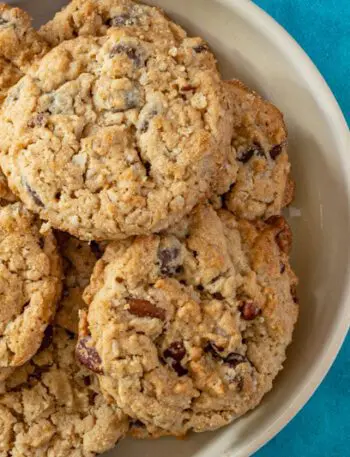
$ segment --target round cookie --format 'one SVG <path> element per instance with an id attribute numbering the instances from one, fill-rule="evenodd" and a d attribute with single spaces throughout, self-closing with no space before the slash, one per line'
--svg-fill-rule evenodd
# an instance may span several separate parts
<path id="1" fill-rule="evenodd" d="M 30 16 L 19 8 L 13 8 L 5 4 L 0 4 L 0 106 L 6 97 L 9 89 L 20 80 L 23 75 L 23 71 L 28 69 L 35 59 L 42 57 L 48 51 L 48 45 L 31 26 L 31 20 Z M 17 200 L 8 187 L 6 178 L 0 169 L 0 200 L 7 202 L 13 202 Z"/>
<path id="2" fill-rule="evenodd" d="M 238 217 L 253 220 L 259 218 L 267 218 L 273 215 L 280 214 L 282 209 L 292 201 L 294 194 L 294 183 L 290 175 L 290 164 L 287 151 L 287 133 L 282 114 L 277 108 L 249 89 L 238 80 L 225 82 L 230 95 L 233 111 L 232 149 L 239 165 L 239 169 L 236 180 L 232 186 L 230 192 L 224 196 L 224 205 Z"/>
<path id="3" fill-rule="evenodd" d="M 119 30 L 128 35 L 150 42 L 158 48 L 176 58 L 178 51 L 187 35 L 186 31 L 168 18 L 160 8 L 153 6 L 137 3 L 131 0 L 74 0 L 56 14 L 54 18 L 42 27 L 39 32 L 46 41 L 52 46 L 56 46 L 63 41 L 79 36 L 102 36 L 108 34 L 113 30 Z M 218 149 L 219 156 L 216 163 L 220 164 L 218 170 L 217 177 L 213 183 L 213 193 L 220 195 L 228 191 L 237 174 L 238 167 L 235 158 L 235 150 L 231 148 L 224 134 Z M 226 114 L 225 116 L 226 126 L 222 129 L 231 131 L 232 127 L 231 117 L 233 112 L 230 103 L 231 96 L 227 93 L 227 100 L 224 100 Z M 207 44 L 198 38 L 192 38 L 192 46 L 196 53 L 206 55 L 209 49 Z M 186 90 L 191 90 L 191 84 L 189 84 Z"/>
<path id="4" fill-rule="evenodd" d="M 87 306 L 82 298 L 83 292 L 89 283 L 90 279 L 95 263 L 103 254 L 101 247 L 95 242 L 90 243 L 81 241 L 62 232 L 58 232 L 56 235 L 58 241 L 58 245 L 63 259 L 63 273 L 64 273 L 62 298 L 61 298 L 55 318 L 55 322 L 61 327 L 70 331 L 75 334 L 78 334 L 79 310 Z"/>
<path id="5" fill-rule="evenodd" d="M 0 161 L 11 188 L 29 208 L 37 213 L 54 227 L 86 240 L 120 239 L 132 235 L 156 232 L 179 220 L 193 208 L 197 202 L 207 197 L 226 158 L 220 147 L 229 143 L 230 132 L 225 94 L 212 54 L 208 51 L 197 53 L 198 39 L 184 39 L 175 56 L 163 52 L 150 43 L 115 30 L 106 37 L 82 37 L 62 43 L 47 54 L 38 65 L 11 90 L 2 108 L 0 148 Z"/>
<path id="6" fill-rule="evenodd" d="M 61 260 L 57 250 L 56 241 L 51 231 L 46 228 L 28 211 L 19 202 L 0 208 L 0 291 L 1 299 L 0 322 L 0 377 L 5 378 L 13 367 L 21 365 L 31 358 L 39 348 L 46 328 L 55 313 L 56 305 L 61 293 Z"/>
<path id="7" fill-rule="evenodd" d="M 107 404 L 100 392 L 96 378 L 76 363 L 74 354 L 75 340 L 69 333 L 58 327 L 53 330 L 53 340 L 46 342 L 48 347 L 43 349 L 28 363 L 14 372 L 4 383 L 0 384 L 0 456 L 24 457 L 50 456 L 61 457 L 91 457 L 111 449 L 128 430 L 128 420 L 117 407 Z"/>
<path id="8" fill-rule="evenodd" d="M 80 334 L 77 350 L 78 358 L 91 370 L 99 374 L 101 387 L 108 401 L 113 401 L 133 419 L 133 432 L 137 436 L 183 435 L 192 430 L 198 432 L 215 429 L 228 423 L 258 405 L 265 393 L 271 389 L 273 380 L 282 367 L 298 313 L 297 299 L 295 294 L 296 278 L 290 267 L 288 258 L 291 242 L 291 232 L 283 217 L 272 217 L 266 223 L 259 221 L 236 220 L 230 212 L 223 210 L 217 212 L 210 206 L 199 206 L 176 228 L 163 234 L 136 238 L 108 245 L 103 257 L 96 264 L 90 285 L 85 291 L 84 298 L 89 305 L 88 312 L 81 313 Z"/>

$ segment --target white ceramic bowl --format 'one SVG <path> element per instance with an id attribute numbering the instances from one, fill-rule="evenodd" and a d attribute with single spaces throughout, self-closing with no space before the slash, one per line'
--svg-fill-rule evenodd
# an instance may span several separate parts
<path id="1" fill-rule="evenodd" d="M 307 56 L 282 28 L 255 5 L 246 0 L 161 0 L 152 2 L 162 7 L 176 20 L 192 33 L 203 36 L 217 54 L 224 78 L 238 77 L 271 99 L 285 114 L 290 136 L 290 153 L 297 185 L 297 196 L 294 206 L 301 210 L 301 217 L 291 219 L 294 232 L 294 266 L 300 278 L 300 318 L 284 370 L 276 381 L 274 388 L 257 409 L 226 428 L 215 433 L 193 435 L 182 441 L 173 439 L 145 442 L 126 440 L 107 456 L 154 457 L 243 457 L 250 455 L 271 438 L 295 415 L 310 397 L 325 375 L 336 355 L 347 331 L 350 319 L 349 306 L 350 213 L 349 209 L 350 183 L 350 161 L 349 134 L 345 121 L 333 96 L 322 78 Z M 46 2 L 39 0 L 26 0 L 19 3 L 35 16 L 37 25 L 46 19 L 65 2 L 61 0 Z"/>

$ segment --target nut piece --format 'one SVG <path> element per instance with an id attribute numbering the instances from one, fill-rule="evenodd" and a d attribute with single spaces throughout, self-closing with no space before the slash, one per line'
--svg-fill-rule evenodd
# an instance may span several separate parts
<path id="1" fill-rule="evenodd" d="M 80 363 L 84 365 L 89 369 L 94 372 L 98 374 L 102 374 L 103 372 L 101 365 L 102 361 L 96 349 L 92 347 L 89 343 L 91 340 L 91 336 L 86 336 L 78 341 L 76 349 L 76 356 Z"/>
<path id="2" fill-rule="evenodd" d="M 143 317 L 156 318 L 164 321 L 166 317 L 165 310 L 156 306 L 152 303 L 146 300 L 140 299 L 129 298 L 128 300 L 129 308 L 129 312 L 139 317 Z"/>

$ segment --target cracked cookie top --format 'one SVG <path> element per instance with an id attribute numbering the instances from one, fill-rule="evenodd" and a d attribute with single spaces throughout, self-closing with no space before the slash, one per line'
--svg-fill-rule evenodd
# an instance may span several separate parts
<path id="1" fill-rule="evenodd" d="M 291 340 L 298 309 L 295 292 L 296 278 L 290 267 L 288 258 L 291 242 L 291 233 L 283 217 L 270 218 L 266 223 L 237 220 L 227 211 L 215 212 L 211 206 L 199 206 L 176 227 L 166 233 L 111 243 L 95 267 L 90 286 L 86 289 L 84 297 L 89 306 L 87 312 L 82 313 L 77 354 L 82 363 L 99 375 L 101 386 L 108 401 L 113 401 L 134 420 L 133 434 L 157 436 L 164 434 L 182 435 L 191 430 L 199 432 L 221 427 L 256 406 L 270 388 L 285 359 L 285 350 Z"/>
<path id="2" fill-rule="evenodd" d="M 61 259 L 57 251 L 56 241 L 51 231 L 46 229 L 21 203 L 16 203 L 0 208 L 0 289 L 1 299 L 0 322 L 0 377 L 4 377 L 11 367 L 22 365 L 36 353 L 40 346 L 46 327 L 53 317 L 61 291 Z"/>
<path id="3" fill-rule="evenodd" d="M 69 333 L 57 326 L 47 338 L 40 352 L 22 367 L 16 369 L 6 381 L 0 384 L 0 455 L 4 457 L 11 456 L 37 457 L 42 456 L 69 457 L 91 457 L 111 449 L 128 430 L 128 419 L 117 407 L 108 405 L 101 394 L 95 377 L 76 362 L 74 353 L 75 347 L 75 338 Z"/>
<path id="4" fill-rule="evenodd" d="M 225 93 L 212 55 L 199 38 L 185 38 L 173 54 L 164 52 L 150 43 L 135 37 L 126 36 L 123 31 L 114 30 L 106 37 L 80 37 L 57 46 L 10 91 L 1 111 L 1 165 L 12 189 L 30 209 L 37 213 L 54 227 L 86 240 L 120 239 L 131 235 L 146 234 L 161 230 L 181 219 L 201 200 L 208 196 L 210 189 L 226 159 L 221 151 L 222 145 L 228 143 L 230 134 Z"/>

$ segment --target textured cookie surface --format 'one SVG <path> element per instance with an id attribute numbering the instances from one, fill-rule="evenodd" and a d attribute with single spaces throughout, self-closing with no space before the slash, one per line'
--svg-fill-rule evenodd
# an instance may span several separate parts
<path id="1" fill-rule="evenodd" d="M 0 56 L 13 64 L 20 70 L 24 72 L 32 65 L 33 61 L 40 58 L 48 51 L 49 47 L 45 40 L 33 29 L 31 24 L 32 20 L 28 14 L 19 8 L 13 8 L 5 4 L 0 4 Z"/>
<path id="2" fill-rule="evenodd" d="M 55 311 L 57 302 L 61 292 L 61 260 L 56 248 L 56 241 L 50 230 L 44 230 L 40 223 L 36 221 L 34 215 L 30 214 L 20 203 L 16 203 L 0 208 L 0 292 L 1 298 L 0 321 L 0 371 L 3 378 L 7 368 L 21 365 L 29 359 L 38 350 L 44 335 L 45 330 Z"/>
<path id="3" fill-rule="evenodd" d="M 289 204 L 293 198 L 294 184 L 290 176 L 290 164 L 287 152 L 287 133 L 282 115 L 277 108 L 249 89 L 240 82 L 236 80 L 225 83 L 231 98 L 233 113 L 233 123 L 232 144 L 233 154 L 236 155 L 239 168 L 237 178 L 229 193 L 225 197 L 225 204 L 237 217 L 252 220 L 259 218 L 266 218 L 280 213 L 283 207 Z"/>
<path id="4" fill-rule="evenodd" d="M 6 97 L 9 89 L 18 82 L 23 75 L 23 71 L 26 71 L 35 59 L 42 57 L 48 49 L 48 46 L 44 39 L 31 27 L 31 18 L 23 11 L 18 8 L 13 8 L 4 4 L 0 4 L 0 106 Z M 6 178 L 0 169 L 0 199 L 7 201 L 14 202 L 16 198 L 13 193 L 9 190 Z"/>
<path id="5" fill-rule="evenodd" d="M 298 309 L 295 294 L 296 279 L 289 265 L 288 256 L 291 240 L 289 228 L 282 217 L 270 218 L 267 223 L 260 222 L 238 221 L 227 211 L 216 212 L 209 206 L 203 206 L 195 209 L 191 216 L 175 229 L 167 234 L 136 238 L 110 244 L 101 260 L 96 264 L 90 285 L 83 296 L 89 305 L 88 312 L 82 314 L 77 352 L 79 359 L 94 372 L 98 373 L 104 394 L 135 420 L 133 431 L 138 437 L 148 433 L 152 436 L 167 434 L 182 435 L 190 430 L 199 431 L 211 430 L 223 426 L 257 405 L 270 388 L 284 361 L 286 347 L 290 343 Z"/>
<path id="6" fill-rule="evenodd" d="M 131 0 L 73 0 L 59 12 L 55 16 L 51 21 L 41 27 L 39 34 L 52 46 L 56 46 L 63 41 L 80 36 L 102 36 L 107 34 L 111 28 L 121 29 L 130 35 L 153 42 L 159 47 L 167 49 L 178 46 L 187 34 L 181 27 L 169 20 L 159 8 L 152 6 L 137 3 Z"/>
<path id="7" fill-rule="evenodd" d="M 55 46 L 65 40 L 80 36 L 102 36 L 118 29 L 128 35 L 153 43 L 153 45 L 176 58 L 181 43 L 187 36 L 186 31 L 168 18 L 160 8 L 153 6 L 137 3 L 131 0 L 73 0 L 49 22 L 42 27 L 39 33 L 51 46 Z M 238 167 L 235 158 L 235 150 L 230 148 L 230 144 L 224 134 L 218 151 L 219 155 L 217 162 L 220 166 L 216 179 L 213 183 L 213 192 L 220 195 L 226 192 L 236 177 Z M 225 102 L 225 117 L 226 125 L 223 129 L 231 130 L 230 121 L 231 117 L 230 94 Z M 202 41 L 195 40 L 192 45 L 196 52 L 205 54 L 208 50 L 207 44 Z M 184 90 L 191 90 L 191 83 Z"/>
<path id="8" fill-rule="evenodd" d="M 30 362 L 19 368 L 4 382 L 0 386 L 0 457 L 92 457 L 113 447 L 126 432 L 128 427 L 127 419 L 117 407 L 107 405 L 99 390 L 95 377 L 77 364 L 74 357 L 75 339 L 63 329 L 57 328 L 53 332 L 53 339 L 45 341 L 47 347 L 42 349 Z"/>
<path id="9" fill-rule="evenodd" d="M 78 332 L 78 316 L 79 310 L 84 308 L 86 305 L 82 298 L 83 292 L 89 283 L 90 277 L 96 262 L 102 255 L 102 251 L 98 244 L 94 242 L 90 243 L 79 240 L 64 233 L 60 232 L 56 234 L 60 251 L 63 259 L 63 273 L 64 273 L 62 298 L 60 301 L 55 318 L 55 322 L 61 327 L 70 331 L 76 335 Z"/>
<path id="10" fill-rule="evenodd" d="M 225 135 L 228 141 L 227 116 L 221 82 L 212 54 L 208 51 L 196 52 L 201 40 L 195 38 L 185 39 L 177 50 L 175 57 L 161 51 L 148 42 L 115 31 L 105 38 L 82 37 L 62 43 L 43 58 L 38 66 L 11 89 L 2 109 L 0 148 L 1 152 L 1 165 L 8 179 L 10 187 L 29 208 L 51 223 L 53 227 L 67 231 L 81 239 L 117 239 L 130 235 L 158 231 L 179 220 L 199 201 L 207 196 L 211 185 L 222 165 L 218 147 Z"/>

